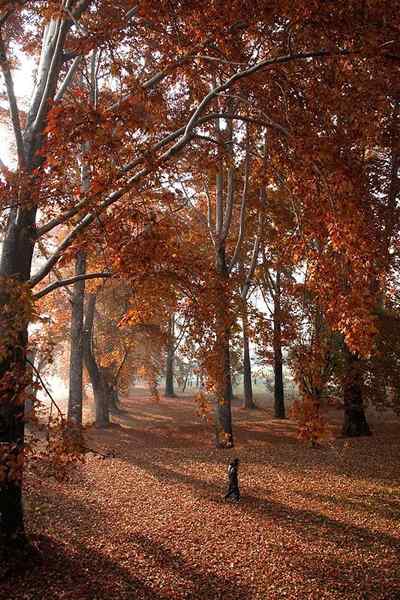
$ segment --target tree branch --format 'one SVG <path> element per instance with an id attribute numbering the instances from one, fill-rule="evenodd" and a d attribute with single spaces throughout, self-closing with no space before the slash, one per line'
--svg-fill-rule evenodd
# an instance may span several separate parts
<path id="1" fill-rule="evenodd" d="M 9 110 L 13 128 L 17 150 L 18 162 L 20 169 L 25 168 L 25 154 L 18 108 L 14 87 L 13 80 L 7 57 L 5 46 L 0 34 L 0 62 L 5 82 L 9 104 Z"/>
<path id="2" fill-rule="evenodd" d="M 56 102 L 61 100 L 69 86 L 82 59 L 82 55 L 78 55 L 73 61 L 60 87 L 54 98 L 55 103 Z"/>
<path id="3" fill-rule="evenodd" d="M 223 220 L 223 226 L 221 236 L 221 241 L 225 241 L 228 235 L 231 223 L 235 193 L 235 171 L 232 165 L 228 170 L 227 196 L 227 202 Z"/>
<path id="4" fill-rule="evenodd" d="M 246 147 L 245 170 L 243 188 L 241 202 L 240 214 L 239 231 L 237 240 L 233 256 L 228 268 L 228 270 L 230 273 L 238 260 L 245 229 L 245 215 L 246 209 L 248 188 L 249 178 L 249 167 L 250 163 L 249 156 L 249 151 L 248 136 L 247 134 Z"/>
<path id="5" fill-rule="evenodd" d="M 49 67 L 46 76 L 47 74 L 45 85 L 41 96 L 41 100 L 31 129 L 36 130 L 40 128 L 48 107 L 48 103 L 50 96 L 51 89 L 54 84 L 54 78 L 57 72 L 58 64 L 63 48 L 66 34 L 69 26 L 67 20 L 59 20 L 57 24 L 56 35 L 56 40 Z"/>
<path id="6" fill-rule="evenodd" d="M 156 165 L 146 166 L 129 178 L 121 188 L 109 194 L 98 206 L 95 212 L 88 213 L 74 228 L 58 247 L 53 255 L 46 264 L 30 280 L 31 288 L 47 275 L 58 261 L 62 253 L 76 238 L 81 232 L 93 222 L 98 214 L 117 201 L 127 193 L 145 176 L 180 152 L 184 146 L 190 142 L 193 136 L 193 129 L 198 125 L 209 120 L 218 118 L 218 113 L 201 117 L 203 111 L 220 92 L 226 90 L 237 81 L 253 74 L 264 68 L 297 60 L 304 60 L 312 58 L 348 55 L 352 53 L 349 49 L 336 52 L 323 50 L 313 52 L 302 53 L 263 60 L 248 69 L 238 72 L 226 81 L 209 92 L 198 105 L 186 126 L 168 135 L 152 147 L 152 152 L 157 151 L 181 135 L 182 130 L 184 134 L 167 150 L 158 159 Z M 247 191 L 247 187 L 245 184 L 242 196 L 241 215 L 241 226 L 233 258 L 230 264 L 230 269 L 234 266 L 239 254 L 244 231 L 244 217 Z M 80 210 L 76 207 L 52 222 L 52 227 L 65 221 Z M 121 172 L 126 173 L 145 161 L 145 156 L 136 159 L 124 167 Z M 39 236 L 50 230 L 48 225 L 38 230 Z"/>
<path id="7" fill-rule="evenodd" d="M 78 281 L 99 278 L 107 278 L 112 277 L 112 273 L 106 272 L 100 272 L 96 273 L 92 273 L 79 275 L 69 278 L 61 280 L 54 282 L 33 295 L 33 299 L 37 300 L 41 298 L 50 293 L 56 289 L 67 286 L 71 285 Z"/>

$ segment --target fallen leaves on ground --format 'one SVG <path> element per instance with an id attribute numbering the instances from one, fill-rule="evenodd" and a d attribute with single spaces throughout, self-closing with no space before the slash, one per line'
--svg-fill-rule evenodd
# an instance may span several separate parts
<path id="1" fill-rule="evenodd" d="M 13 575 L 13 579 L 0 583 L 0 600 L 119 600 L 206 599 L 241 600 L 310 599 L 395 600 L 400 598 L 400 510 L 399 421 L 376 419 L 373 437 L 348 441 L 339 438 L 315 450 L 296 440 L 294 423 L 272 420 L 268 410 L 246 411 L 235 409 L 237 447 L 229 451 L 214 450 L 211 428 L 196 417 L 196 404 L 188 398 L 162 400 L 157 406 L 135 396 L 125 403 L 125 410 L 107 431 L 90 430 L 89 444 L 100 451 L 112 449 L 116 458 L 104 459 L 89 454 L 86 463 L 79 467 L 69 482 L 60 483 L 28 474 L 26 481 L 27 528 L 42 556 L 42 564 Z M 226 465 L 233 456 L 239 456 L 242 499 L 236 506 L 222 501 L 227 485 Z"/>

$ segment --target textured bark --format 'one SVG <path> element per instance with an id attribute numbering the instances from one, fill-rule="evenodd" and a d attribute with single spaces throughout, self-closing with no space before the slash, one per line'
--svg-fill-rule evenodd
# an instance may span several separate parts
<path id="1" fill-rule="evenodd" d="M 85 364 L 90 378 L 93 390 L 95 406 L 95 423 L 97 427 L 102 428 L 107 427 L 110 423 L 109 410 L 106 385 L 101 371 L 96 361 L 94 353 L 92 340 L 93 338 L 94 316 L 95 312 L 96 294 L 88 294 L 85 317 L 83 343 Z"/>
<path id="2" fill-rule="evenodd" d="M 31 374 L 27 372 L 25 359 L 28 340 L 28 322 L 19 322 L 17 331 L 9 331 L 7 321 L 3 322 L 0 317 L 3 340 L 12 339 L 5 355 L 0 362 L 0 380 L 2 385 L 0 395 L 0 466 L 5 467 L 5 474 L 0 479 L 0 547 L 11 548 L 26 545 L 24 529 L 22 498 L 22 468 L 17 477 L 13 476 L 8 468 L 9 461 L 18 461 L 22 466 L 24 449 L 24 405 L 25 387 L 30 385 Z M 29 279 L 34 245 L 32 235 L 35 210 L 19 210 L 11 211 L 3 245 L 0 266 L 0 277 L 9 278 L 9 282 L 24 283 Z M 0 314 L 9 300 L 9 292 L 6 285 L 0 292 Z"/>
<path id="3" fill-rule="evenodd" d="M 71 335 L 69 382 L 68 417 L 68 421 L 78 426 L 82 426 L 83 386 L 83 335 L 85 280 L 74 283 L 71 303 Z M 86 271 L 86 257 L 84 251 L 79 251 L 76 257 L 75 266 L 75 275 L 83 275 Z"/>
<path id="4" fill-rule="evenodd" d="M 166 369 L 165 392 L 165 397 L 176 397 L 174 389 L 174 373 L 175 351 L 175 318 L 172 313 L 169 323 L 167 356 L 166 359 Z"/>
<path id="5" fill-rule="evenodd" d="M 12 332 L 15 336 L 13 345 L 9 347 L 7 353 L 0 362 L 0 380 L 1 384 L 0 399 L 0 467 L 4 467 L 4 472 L 0 478 L 0 548 L 11 554 L 14 548 L 18 548 L 27 544 L 24 529 L 22 497 L 22 470 L 15 475 L 10 472 L 9 465 L 10 461 L 16 461 L 22 465 L 24 450 L 24 430 L 25 426 L 24 387 L 29 385 L 31 375 L 27 374 L 25 357 L 28 340 L 28 323 L 20 323 L 18 331 Z M 14 228 L 9 229 L 3 248 L 2 260 L 0 266 L 0 276 L 7 277 L 17 274 L 17 278 L 21 281 L 26 281 L 29 277 L 33 246 L 14 221 Z M 0 290 L 0 312 L 3 305 L 7 303 L 8 296 L 6 290 Z M 10 334 L 5 323 L 1 323 L 4 328 L 1 334 L 7 340 Z M 14 256 L 11 254 L 14 247 Z"/>
<path id="6" fill-rule="evenodd" d="M 247 307 L 245 307 L 242 317 L 243 345 L 243 372 L 244 394 L 244 400 L 243 407 L 247 409 L 252 409 L 256 408 L 253 398 L 252 382 L 251 369 L 251 365 L 249 347 L 248 328 Z"/>
<path id="7" fill-rule="evenodd" d="M 105 388 L 108 405 L 110 411 L 116 413 L 120 412 L 120 406 L 118 388 L 118 378 L 120 369 L 118 369 L 116 373 L 113 366 L 110 367 L 99 367 L 103 380 Z"/>
<path id="8" fill-rule="evenodd" d="M 218 374 L 216 384 L 216 445 L 220 448 L 231 448 L 234 444 L 232 426 L 232 416 L 231 412 L 232 390 L 230 355 L 230 329 L 227 320 L 228 308 L 224 289 L 226 281 L 227 275 L 225 256 L 225 250 L 222 245 L 218 250 L 216 257 L 216 269 L 219 277 L 220 289 L 218 294 L 216 315 L 217 337 L 216 350 L 218 365 Z"/>
<path id="9" fill-rule="evenodd" d="M 42 147 L 43 131 L 50 100 L 54 95 L 60 70 L 63 63 L 62 51 L 69 24 L 64 20 L 51 19 L 47 24 L 43 34 L 42 51 L 36 75 L 35 86 L 27 114 L 24 132 L 16 132 L 19 164 L 19 168 L 24 171 L 24 177 L 30 177 L 45 159 L 38 151 Z M 28 340 L 28 322 L 20 322 L 17 331 L 12 332 L 16 337 L 6 356 L 0 361 L 0 380 L 1 384 L 0 405 L 0 465 L 5 462 L 5 457 L 11 455 L 22 464 L 24 448 L 24 401 L 23 386 L 29 384 L 29 376 L 26 376 L 26 352 Z M 11 207 L 3 240 L 0 268 L 0 278 L 9 278 L 20 283 L 27 283 L 30 277 L 36 230 L 36 213 L 34 190 L 28 187 L 21 187 L 18 199 L 10 198 Z M 7 475 L 0 480 L 0 544 L 6 547 L 26 545 L 26 538 L 24 532 L 22 497 L 22 477 L 10 479 Z M 8 300 L 7 283 L 0 291 L 0 311 Z M 7 340 L 10 333 L 2 322 L 1 335 Z M 13 553 L 10 548 L 6 553 L 6 558 L 11 558 Z M 10 103 L 11 107 L 13 91 L 8 89 Z M 8 77 L 8 87 L 12 86 L 12 80 Z"/>
<path id="10" fill-rule="evenodd" d="M 273 339 L 274 361 L 274 414 L 275 418 L 282 419 L 286 418 L 284 396 L 283 371 L 282 348 L 281 317 L 280 292 L 280 273 L 278 269 L 276 276 L 276 287 L 274 301 L 273 326 Z"/>
<path id="11" fill-rule="evenodd" d="M 346 437 L 358 437 L 372 435 L 366 419 L 363 402 L 362 391 L 361 368 L 360 359 L 345 347 L 344 353 L 345 359 L 345 377 L 343 389 L 344 409 L 344 420 L 342 430 L 342 434 Z"/>
<path id="12" fill-rule="evenodd" d="M 3 548 L 7 553 L 10 548 L 25 545 L 26 541 L 24 529 L 22 498 L 22 460 L 24 448 L 24 379 L 28 386 L 30 375 L 26 379 L 25 354 L 27 339 L 27 326 L 19 331 L 19 347 L 9 352 L 8 357 L 3 359 L 0 365 L 0 378 L 3 384 L 0 397 L 0 466 L 4 468 L 0 481 L 0 553 Z M 14 473 L 10 472 L 9 463 L 15 461 L 21 463 L 21 469 Z"/>

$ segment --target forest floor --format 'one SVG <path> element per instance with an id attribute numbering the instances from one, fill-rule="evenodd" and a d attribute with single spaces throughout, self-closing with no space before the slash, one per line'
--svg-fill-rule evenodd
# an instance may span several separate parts
<path id="1" fill-rule="evenodd" d="M 231 452 L 213 449 L 212 425 L 201 421 L 191 398 L 162 399 L 158 406 L 139 394 L 124 402 L 124 411 L 108 430 L 88 430 L 88 444 L 99 451 L 113 450 L 115 458 L 102 459 L 92 453 L 63 484 L 28 472 L 25 484 L 27 530 L 43 558 L 40 564 L 13 574 L 9 580 L 0 582 L 0 600 L 131 600 L 202 599 L 273 600 L 277 599 L 396 600 L 400 599 L 400 420 L 371 416 L 373 437 L 347 441 L 338 437 L 314 450 L 296 438 L 296 427 L 290 420 L 282 422 L 272 419 L 269 407 L 251 411 L 234 408 L 236 447 Z M 240 480 L 242 499 L 238 505 L 223 501 L 227 485 L 226 465 L 236 455 L 241 459 Z M 333 433 L 340 415 L 333 415 Z"/>

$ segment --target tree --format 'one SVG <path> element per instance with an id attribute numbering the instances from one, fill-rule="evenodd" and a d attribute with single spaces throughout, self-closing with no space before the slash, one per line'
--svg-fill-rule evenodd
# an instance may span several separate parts
<path id="1" fill-rule="evenodd" d="M 71 320 L 69 382 L 68 417 L 68 421 L 79 427 L 82 425 L 83 386 L 84 334 L 84 309 L 85 287 L 85 280 L 82 279 L 74 283 L 71 299 Z M 75 260 L 75 275 L 80 276 L 84 275 L 86 271 L 86 257 L 84 252 L 79 251 Z"/>
<path id="2" fill-rule="evenodd" d="M 165 397 L 175 397 L 176 395 L 174 389 L 174 372 L 175 350 L 175 315 L 171 314 L 168 325 L 168 333 L 167 352 L 166 363 L 165 386 Z"/>
<path id="3" fill-rule="evenodd" d="M 9 2 L 1 10 L 0 63 L 7 92 L 9 117 L 15 140 L 17 167 L 10 173 L 2 167 L 0 197 L 5 227 L 0 267 L 2 322 L 0 443 L 4 444 L 5 457 L 15 456 L 15 464 L 22 465 L 24 388 L 28 385 L 25 369 L 28 323 L 33 318 L 32 299 L 28 291 L 36 287 L 68 253 L 73 243 L 78 243 L 89 226 L 96 230 L 102 217 L 118 224 L 116 202 L 137 199 L 138 186 L 155 184 L 163 167 L 174 158 L 176 166 L 190 144 L 211 142 L 201 139 L 201 126 L 225 117 L 219 110 L 218 101 L 226 92 L 245 86 L 245 104 L 241 99 L 234 112 L 235 119 L 254 118 L 279 132 L 280 138 L 276 144 L 276 164 L 296 167 L 291 182 L 298 196 L 315 203 L 315 181 L 309 174 L 316 152 L 321 159 L 318 168 L 336 179 L 343 161 L 338 151 L 321 142 L 355 103 L 360 88 L 368 97 L 379 79 L 379 90 L 386 98 L 394 77 L 393 66 L 398 59 L 395 43 L 398 18 L 395 7 L 373 2 L 359 11 L 357 6 L 319 6 L 301 2 L 293 6 L 278 3 L 274 12 L 268 3 L 240 2 L 226 14 L 210 1 L 200 13 L 198 4 L 189 0 L 172 11 L 169 1 L 133 6 L 127 1 L 51 0 L 44 2 Z M 7 467 L 0 489 L 1 526 L 8 543 L 17 540 L 24 542 L 21 501 L 21 478 Z M 15 47 L 30 53 L 37 59 L 36 80 L 26 114 L 18 109 L 11 66 Z M 72 95 L 75 73 L 84 56 L 100 50 L 96 68 L 100 80 L 98 102 L 95 110 L 78 88 Z M 90 139 L 91 145 L 85 159 L 92 175 L 90 193 L 81 195 L 69 173 L 76 148 Z M 47 240 L 61 224 L 70 224 L 65 238 L 53 248 L 50 257 L 38 270 L 32 273 L 32 259 L 39 240 Z M 348 224 L 347 244 L 356 230 L 346 217 L 348 201 L 329 225 L 336 226 L 342 222 Z M 361 139 L 356 127 L 347 119 L 345 137 Z M 217 64 L 222 66 L 220 80 L 208 88 Z M 225 277 L 221 247 L 217 259 L 221 283 Z M 361 336 L 353 337 L 353 349 L 367 347 Z M 373 121 L 371 109 L 359 114 L 360 122 Z M 357 81 L 353 94 L 345 93 L 348 82 Z M 343 301 L 338 312 L 344 314 L 348 309 Z M 351 256 L 355 267 L 361 253 Z M 333 82 L 326 95 L 327 81 Z"/>

